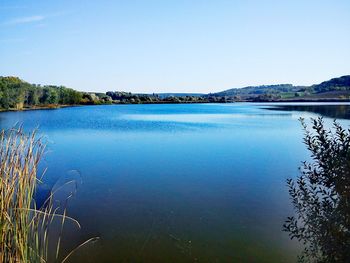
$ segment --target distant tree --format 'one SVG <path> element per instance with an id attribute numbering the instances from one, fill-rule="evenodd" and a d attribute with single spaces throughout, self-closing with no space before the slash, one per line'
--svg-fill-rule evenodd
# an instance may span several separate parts
<path id="1" fill-rule="evenodd" d="M 1 87 L 0 96 L 0 102 L 1 108 L 8 109 L 10 108 L 10 98 L 9 91 L 5 86 L 5 85 Z"/>
<path id="2" fill-rule="evenodd" d="M 59 98 L 58 93 L 56 89 L 52 87 L 44 87 L 43 92 L 43 94 L 40 100 L 41 103 L 44 104 L 58 104 L 59 100 Z"/>
<path id="3" fill-rule="evenodd" d="M 40 95 L 41 97 L 40 91 L 41 90 L 35 87 L 32 87 L 27 90 L 27 93 L 25 101 L 26 104 L 31 106 L 38 105 L 40 101 L 39 102 Z"/>
<path id="4" fill-rule="evenodd" d="M 54 86 L 54 87 L 58 94 L 58 103 L 64 105 L 74 105 L 82 103 L 82 101 L 84 93 L 82 92 L 77 91 L 73 89 L 62 86 L 58 87 Z"/>
<path id="5" fill-rule="evenodd" d="M 36 85 L 28 83 L 16 77 L 0 77 L 0 108 L 8 109 L 13 108 L 19 109 L 25 106 L 29 106 L 53 104 L 67 104 L 65 105 L 80 104 L 82 101 L 82 92 L 76 91 L 72 89 L 61 86 L 55 86 L 51 85 L 45 86 Z"/>
<path id="6" fill-rule="evenodd" d="M 334 263 L 341 262 L 349 262 L 350 258 L 350 129 L 344 129 L 338 122 L 334 121 L 333 125 L 333 129 L 327 130 L 322 118 L 312 119 L 312 128 L 310 131 L 302 118 L 301 122 L 305 132 L 304 142 L 311 154 L 313 162 L 304 162 L 301 168 L 301 173 L 296 180 L 288 179 L 287 182 L 289 189 L 289 193 L 297 216 L 288 218 L 284 225 L 284 230 L 288 232 L 291 238 L 295 238 L 304 244 L 305 249 L 299 258 L 300 262 Z"/>
<path id="7" fill-rule="evenodd" d="M 23 105 L 25 97 L 25 92 L 28 87 L 30 84 L 23 82 L 19 79 L 15 77 L 0 77 L 0 105 L 1 107 L 6 109 L 11 108 L 16 108 L 20 105 L 24 106 Z"/>

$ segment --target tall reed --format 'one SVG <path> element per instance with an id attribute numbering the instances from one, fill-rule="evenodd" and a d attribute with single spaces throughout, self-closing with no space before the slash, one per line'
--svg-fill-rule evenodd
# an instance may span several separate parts
<path id="1" fill-rule="evenodd" d="M 49 255 L 49 227 L 55 218 L 59 218 L 63 227 L 64 222 L 68 219 L 80 226 L 77 221 L 67 216 L 65 211 L 61 214 L 57 213 L 59 207 L 53 206 L 53 193 L 51 192 L 43 205 L 37 208 L 34 198 L 38 183 L 40 183 L 41 178 L 38 174 L 38 165 L 46 147 L 41 138 L 38 138 L 35 131 L 29 134 L 25 134 L 22 127 L 11 129 L 7 131 L 3 130 L 0 133 L 0 263 L 24 262 L 28 263 L 41 262 L 48 262 Z M 56 262 L 58 258 L 60 244 L 60 236 L 56 242 Z"/>

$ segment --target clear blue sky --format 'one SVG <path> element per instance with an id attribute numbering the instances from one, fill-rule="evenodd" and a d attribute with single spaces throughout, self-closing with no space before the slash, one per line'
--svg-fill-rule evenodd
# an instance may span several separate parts
<path id="1" fill-rule="evenodd" d="M 122 90 L 136 92 L 211 92 L 250 85 L 285 83 L 307 85 L 350 73 L 350 0 L 292 0 L 288 1 L 214 0 L 153 0 L 83 1 L 8 1 L 0 0 L 0 75 L 14 75 L 32 83 L 65 85 L 79 90 L 92 91 Z"/>

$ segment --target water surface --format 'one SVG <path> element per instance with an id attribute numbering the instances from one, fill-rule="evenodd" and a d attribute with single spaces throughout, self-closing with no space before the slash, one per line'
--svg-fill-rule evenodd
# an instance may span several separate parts
<path id="1" fill-rule="evenodd" d="M 26 130 L 38 127 L 49 143 L 43 166 L 48 167 L 44 185 L 50 187 L 63 175 L 73 169 L 79 170 L 83 182 L 74 198 L 69 202 L 69 214 L 80 221 L 83 229 L 66 231 L 64 247 L 67 251 L 91 236 L 100 236 L 101 240 L 78 251 L 71 262 L 266 262 L 294 262 L 298 248 L 297 244 L 289 240 L 287 234 L 281 231 L 283 222 L 292 212 L 285 182 L 286 178 L 295 177 L 302 160 L 309 158 L 302 142 L 302 130 L 297 118 L 324 115 L 327 121 L 334 117 L 328 112 L 348 112 L 350 105 L 336 106 L 315 105 L 322 111 L 310 108 L 303 110 L 298 106 L 287 108 L 276 107 L 272 104 L 235 104 L 129 105 L 89 106 L 37 111 L 0 113 L 0 127 L 11 127 L 15 122 L 23 123 Z M 343 113 L 340 117 L 344 125 L 350 124 Z"/>

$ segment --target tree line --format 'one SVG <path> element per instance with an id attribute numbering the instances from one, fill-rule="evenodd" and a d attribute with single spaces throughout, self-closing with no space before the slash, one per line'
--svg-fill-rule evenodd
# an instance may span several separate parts
<path id="1" fill-rule="evenodd" d="M 55 107 L 59 105 L 83 105 L 116 104 L 138 104 L 161 103 L 194 103 L 217 102 L 229 102 L 227 97 L 223 97 L 207 95 L 199 96 L 193 96 L 189 95 L 177 96 L 169 95 L 171 96 L 162 97 L 157 94 L 134 94 L 129 92 L 109 91 L 105 93 L 82 92 L 69 88 L 63 86 L 31 84 L 22 80 L 17 77 L 0 77 L 0 109 L 6 109 L 4 110 L 14 109 L 19 110 L 24 108 L 47 107 Z"/>
<path id="2" fill-rule="evenodd" d="M 82 100 L 83 95 L 82 93 L 66 87 L 62 86 L 58 86 L 48 85 L 44 86 L 33 84 L 27 83 L 16 77 L 0 77 L 0 108 L 5 109 L 21 109 L 25 107 L 41 106 L 54 105 L 69 105 L 80 104 Z"/>

